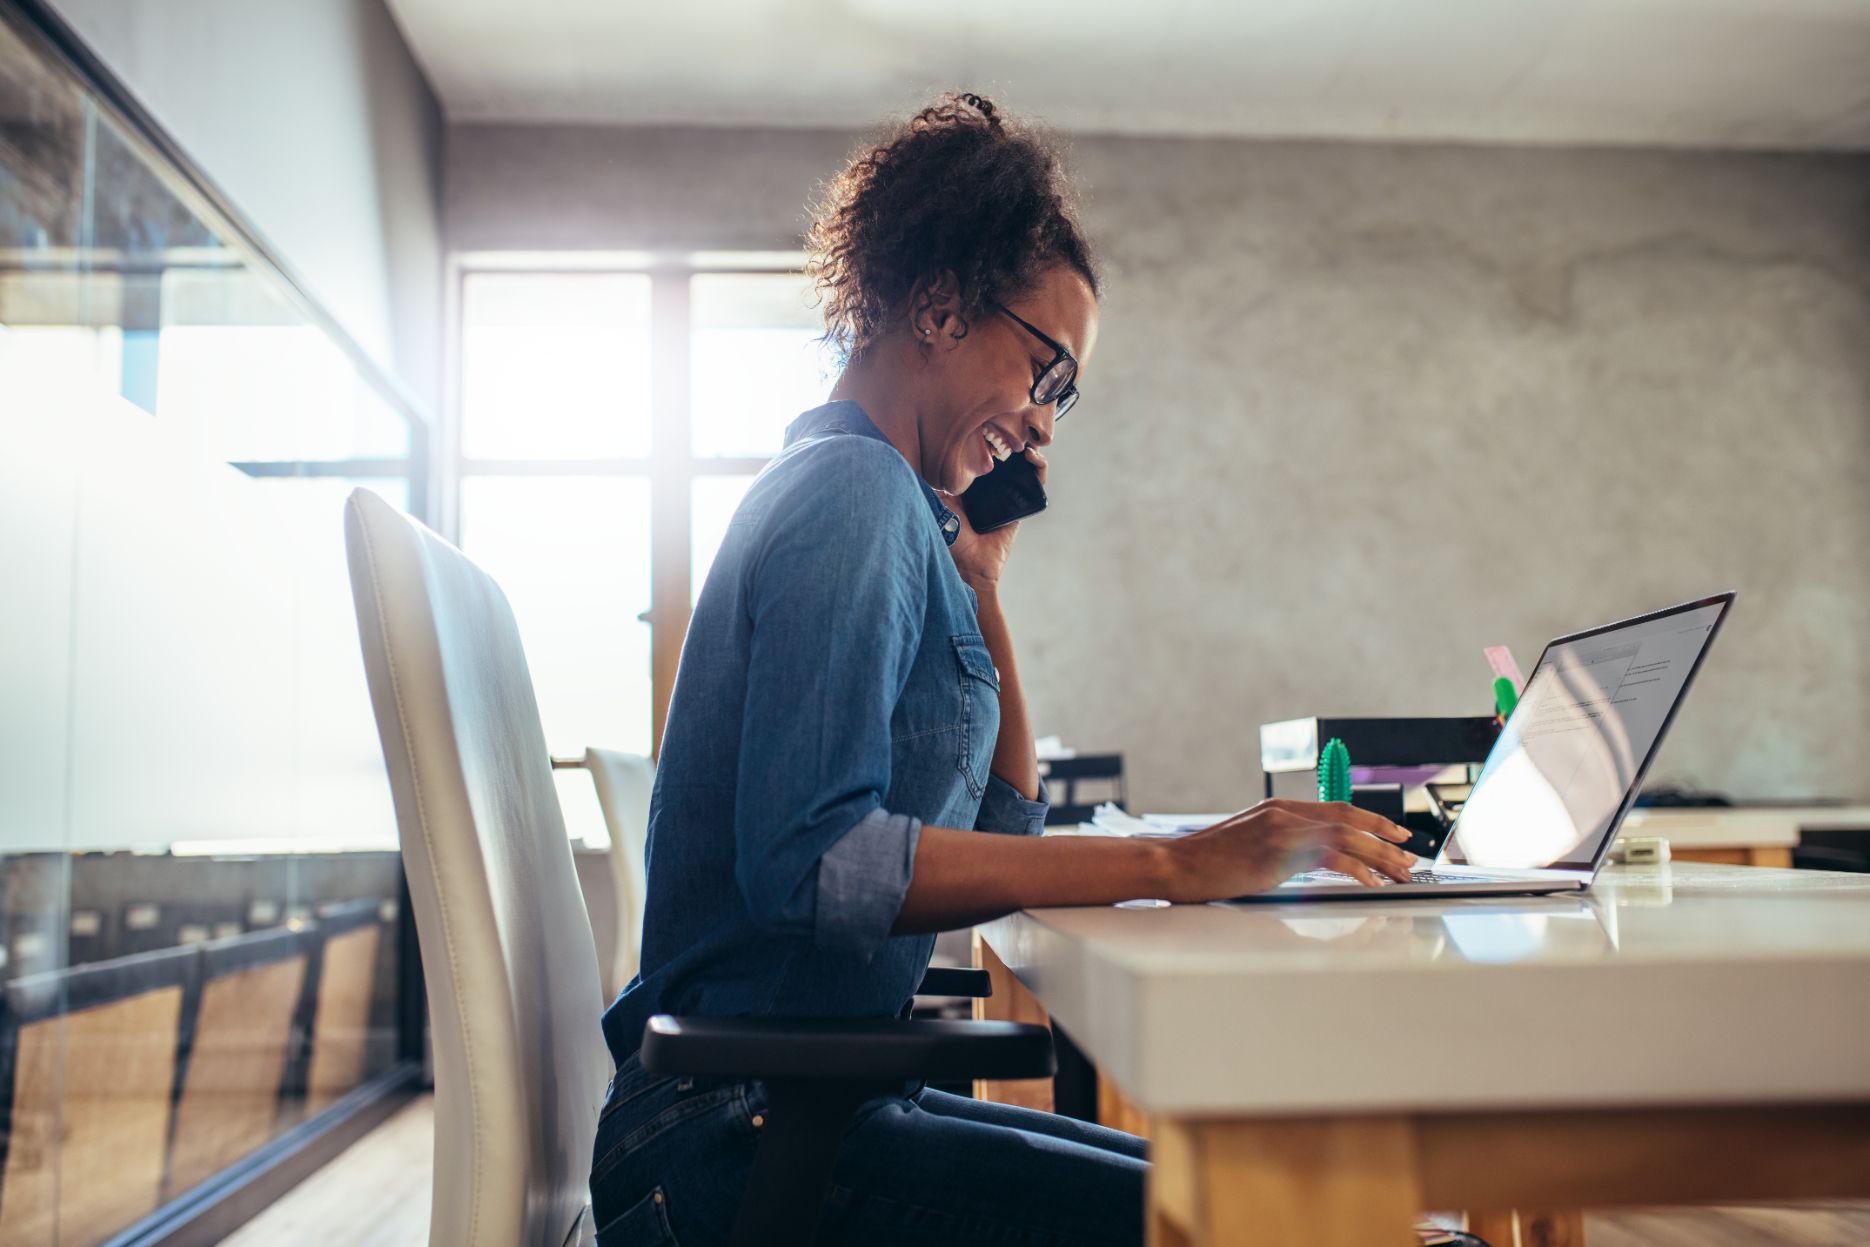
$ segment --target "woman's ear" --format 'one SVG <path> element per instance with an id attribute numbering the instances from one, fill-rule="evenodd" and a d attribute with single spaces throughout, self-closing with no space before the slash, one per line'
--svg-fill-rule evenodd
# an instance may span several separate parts
<path id="1" fill-rule="evenodd" d="M 945 270 L 917 288 L 911 299 L 911 333 L 918 341 L 930 345 L 940 344 L 951 348 L 967 336 L 969 325 L 961 311 L 958 282 L 952 271 Z"/>

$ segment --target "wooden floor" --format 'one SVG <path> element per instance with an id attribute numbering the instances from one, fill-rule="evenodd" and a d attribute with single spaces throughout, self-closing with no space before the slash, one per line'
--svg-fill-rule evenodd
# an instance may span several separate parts
<path id="1" fill-rule="evenodd" d="M 427 1247 L 433 1150 L 433 1098 L 425 1095 L 411 1102 L 224 1241 L 222 1247 L 307 1247 L 343 1244 L 347 1247 Z"/>
<path id="2" fill-rule="evenodd" d="M 425 1096 L 410 1104 L 223 1243 L 223 1247 L 324 1247 L 335 1242 L 354 1247 L 426 1247 L 432 1158 L 433 1101 Z M 1850 1247 L 1870 1243 L 1870 1204 L 1827 1204 L 1792 1207 L 1748 1207 L 1701 1209 L 1642 1209 L 1590 1215 L 1586 1221 L 1589 1247 Z"/>

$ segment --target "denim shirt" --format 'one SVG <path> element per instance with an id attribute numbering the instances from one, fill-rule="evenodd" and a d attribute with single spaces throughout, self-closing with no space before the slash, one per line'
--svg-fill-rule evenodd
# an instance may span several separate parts
<path id="1" fill-rule="evenodd" d="M 980 633 L 974 593 L 962 582 L 949 552 L 960 522 L 855 403 L 835 401 L 801 415 L 787 431 L 786 447 L 755 480 L 735 514 L 696 605 L 681 657 L 652 797 L 647 846 L 648 884 L 640 972 L 604 1014 L 605 1036 L 619 1064 L 637 1050 L 646 1020 L 658 1012 L 699 1016 L 880 1017 L 904 1013 L 928 963 L 934 936 L 890 936 L 909 883 L 919 831 L 924 824 L 1038 835 L 1047 809 L 988 772 L 999 727 L 998 677 Z"/>

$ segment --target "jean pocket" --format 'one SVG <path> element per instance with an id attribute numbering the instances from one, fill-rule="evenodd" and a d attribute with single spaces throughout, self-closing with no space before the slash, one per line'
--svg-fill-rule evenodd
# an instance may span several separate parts
<path id="1" fill-rule="evenodd" d="M 690 1085 L 687 1080 L 678 1080 L 664 1093 L 678 1096 L 671 1102 L 653 1099 L 645 1103 L 639 1099 L 635 1107 L 641 1115 L 625 1114 L 600 1129 L 598 1143 L 599 1153 L 592 1169 L 592 1183 L 597 1183 L 628 1158 L 641 1151 L 668 1131 L 727 1105 L 734 1105 L 737 1113 L 742 1099 L 741 1084 L 714 1085 L 687 1095 Z"/>
<path id="2" fill-rule="evenodd" d="M 984 640 L 979 634 L 963 634 L 950 637 L 956 661 L 960 697 L 961 729 L 958 734 L 957 768 L 966 783 L 970 798 L 982 798 L 999 726 L 999 678 Z"/>
<path id="3" fill-rule="evenodd" d="M 632 1055 L 613 1075 L 600 1112 L 599 1123 L 601 1129 L 615 1113 L 635 1106 L 640 1112 L 641 1103 L 654 1103 L 653 1097 L 661 1096 L 665 1098 L 687 1092 L 694 1080 L 675 1076 L 662 1076 L 650 1074 L 641 1067 L 639 1055 Z"/>
<path id="4" fill-rule="evenodd" d="M 669 1222 L 667 1197 L 659 1186 L 628 1209 L 596 1230 L 596 1247 L 680 1247 Z"/>

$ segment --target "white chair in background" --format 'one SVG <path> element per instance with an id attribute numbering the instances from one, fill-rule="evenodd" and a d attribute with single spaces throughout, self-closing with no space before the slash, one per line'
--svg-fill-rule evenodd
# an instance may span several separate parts
<path id="1" fill-rule="evenodd" d="M 596 1123 L 611 1065 L 599 1025 L 595 951 L 554 786 L 533 690 L 513 615 L 499 586 L 459 551 L 363 489 L 345 507 L 350 573 L 365 665 L 391 785 L 428 992 L 436 1081 L 435 1162 L 430 1243 L 435 1247 L 558 1247 L 590 1239 L 588 1180 Z"/>
<path id="2" fill-rule="evenodd" d="M 654 761 L 641 756 L 608 749 L 588 748 L 582 756 L 552 758 L 555 770 L 582 770 L 590 773 L 609 839 L 603 879 L 609 886 L 608 897 L 588 889 L 603 886 L 588 878 L 583 880 L 599 967 L 601 992 L 612 1000 L 639 970 L 641 933 L 646 899 L 646 858 L 647 822 L 654 777 Z"/>
<path id="3" fill-rule="evenodd" d="M 582 758 L 553 761 L 556 767 L 576 767 L 590 771 L 609 836 L 608 865 L 614 893 L 615 931 L 593 933 L 611 947 L 611 981 L 604 985 L 607 995 L 614 998 L 638 971 L 646 894 L 646 857 L 647 823 L 655 772 L 654 762 L 645 757 L 607 749 L 588 748 Z"/>

